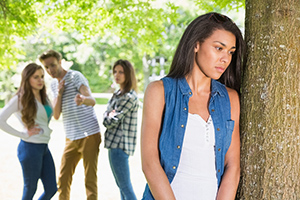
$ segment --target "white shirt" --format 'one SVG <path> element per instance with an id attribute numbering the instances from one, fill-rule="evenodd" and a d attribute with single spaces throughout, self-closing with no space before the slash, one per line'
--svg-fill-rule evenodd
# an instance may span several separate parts
<path id="1" fill-rule="evenodd" d="M 178 168 L 174 178 L 171 184 L 172 189 L 177 200 L 215 200 L 218 188 L 217 181 L 215 163 L 215 154 L 214 149 L 215 141 L 214 128 L 211 116 L 206 123 L 198 114 L 192 114 L 188 113 L 188 119 L 185 134 L 183 142 L 182 151 Z"/>
<path id="2" fill-rule="evenodd" d="M 36 100 L 37 108 L 37 112 L 35 122 L 39 127 L 39 128 L 44 129 L 39 134 L 29 137 L 27 130 L 22 120 L 22 115 L 21 113 L 22 107 L 21 103 L 19 103 L 17 94 L 5 105 L 5 107 L 1 109 L 0 118 L 0 129 L 12 135 L 19 137 L 23 140 L 27 142 L 34 143 L 43 143 L 47 144 L 48 143 L 50 139 L 50 135 L 52 131 L 49 127 L 48 125 L 49 119 L 47 115 L 46 111 L 44 107 L 40 102 Z M 8 118 L 13 114 L 17 115 L 16 116 L 23 126 L 23 131 L 19 131 L 15 129 L 7 123 Z"/>

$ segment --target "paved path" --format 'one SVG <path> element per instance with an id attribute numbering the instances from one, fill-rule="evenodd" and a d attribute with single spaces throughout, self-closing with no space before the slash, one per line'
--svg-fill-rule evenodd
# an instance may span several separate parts
<path id="1" fill-rule="evenodd" d="M 17 157 L 17 146 L 19 142 L 19 138 L 10 135 L 0 130 L 1 145 L 0 146 L 0 181 L 1 185 L 0 190 L 0 200 L 17 200 L 21 199 L 23 184 L 21 167 Z M 116 185 L 108 162 L 107 149 L 104 149 L 103 140 L 100 146 L 100 152 L 98 166 L 98 182 L 99 200 L 116 200 L 120 199 L 119 191 Z M 139 125 L 136 151 L 134 156 L 130 157 L 130 163 L 131 177 L 134 189 L 138 199 L 141 199 L 146 182 L 143 174 L 141 170 L 140 153 L 140 134 L 141 108 L 139 111 Z M 50 150 L 53 156 L 56 168 L 57 176 L 59 172 L 60 161 L 64 146 L 65 135 L 63 129 L 62 121 L 52 119 L 50 126 L 53 130 L 51 139 L 49 145 Z M 82 161 L 80 161 L 73 177 L 73 183 L 71 189 L 71 200 L 82 200 L 86 199 L 84 184 L 84 171 Z M 102 115 L 106 107 L 105 105 L 96 105 L 95 108 L 101 129 L 102 141 L 104 138 L 104 131 L 105 129 L 102 124 Z M 42 182 L 39 182 L 38 189 L 34 198 L 36 200 L 43 190 Z M 9 122 L 16 127 L 19 123 L 14 116 L 9 119 Z M 57 194 L 51 199 L 57 200 L 58 196 Z"/>

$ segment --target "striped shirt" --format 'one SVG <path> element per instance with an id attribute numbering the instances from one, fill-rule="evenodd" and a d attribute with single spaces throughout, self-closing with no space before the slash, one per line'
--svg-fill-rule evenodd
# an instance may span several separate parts
<path id="1" fill-rule="evenodd" d="M 76 140 L 81 139 L 86 137 L 100 132 L 100 129 L 95 112 L 93 107 L 84 105 L 77 106 L 74 99 L 76 94 L 80 93 L 79 90 L 82 85 L 83 85 L 89 88 L 88 81 L 80 72 L 72 70 L 68 70 L 63 79 L 61 80 L 65 80 L 65 88 L 62 97 L 62 114 L 64 127 L 67 138 L 71 140 Z M 51 88 L 53 93 L 54 98 L 56 98 L 58 94 L 58 80 L 54 79 L 51 84 Z"/>
<path id="2" fill-rule="evenodd" d="M 120 91 L 115 92 L 110 100 L 109 99 L 107 110 L 104 114 L 104 119 L 103 124 L 107 129 L 105 133 L 105 148 L 119 148 L 129 155 L 133 155 L 135 150 L 136 143 L 137 125 L 138 98 L 136 93 L 133 89 L 129 92 L 124 94 L 125 95 L 120 95 Z M 115 110 L 114 116 L 107 115 L 113 110 Z"/>

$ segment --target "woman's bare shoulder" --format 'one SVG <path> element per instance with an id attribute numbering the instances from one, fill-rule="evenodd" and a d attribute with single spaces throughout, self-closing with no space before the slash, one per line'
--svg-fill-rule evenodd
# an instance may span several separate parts
<path id="1" fill-rule="evenodd" d="M 237 120 L 239 119 L 240 111 L 240 100 L 239 95 L 236 90 L 226 87 L 226 89 L 227 89 L 230 101 L 231 109 L 232 119 Z"/>
<path id="2" fill-rule="evenodd" d="M 149 84 L 145 92 L 144 99 L 144 106 L 147 105 L 146 107 L 151 107 L 151 111 L 153 109 L 159 108 L 163 106 L 165 101 L 164 96 L 164 88 L 163 81 L 159 80 L 160 81 L 154 81 Z"/>
<path id="3" fill-rule="evenodd" d="M 233 88 L 226 87 L 228 93 L 231 103 L 238 103 L 239 105 L 239 100 L 240 102 L 239 97 L 239 96 L 236 90 L 232 89 Z"/>
<path id="4" fill-rule="evenodd" d="M 145 93 L 148 94 L 150 93 L 151 95 L 155 94 L 159 95 L 160 93 L 161 95 L 164 90 L 164 88 L 163 81 L 161 80 L 157 80 L 159 81 L 154 81 L 148 84 L 147 88 Z"/>

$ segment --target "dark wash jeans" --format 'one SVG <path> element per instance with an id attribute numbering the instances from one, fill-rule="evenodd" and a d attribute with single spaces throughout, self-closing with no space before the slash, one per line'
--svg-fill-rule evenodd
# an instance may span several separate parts
<path id="1" fill-rule="evenodd" d="M 22 140 L 21 141 L 18 146 L 18 156 L 20 163 L 22 167 L 24 184 L 22 200 L 32 200 L 37 188 L 37 183 L 40 178 L 42 182 L 44 187 L 44 192 L 39 198 L 39 200 L 49 200 L 53 197 L 57 190 L 56 176 L 54 162 L 51 154 L 48 148 L 48 144 L 38 144 L 26 142 Z"/>
<path id="2" fill-rule="evenodd" d="M 115 178 L 115 180 L 119 188 L 121 197 L 121 200 L 135 200 L 137 199 L 133 190 L 130 178 L 130 172 L 129 165 L 128 161 L 129 155 L 127 154 L 122 150 L 118 148 L 114 149 L 108 149 L 108 155 L 111 168 L 112 171 Z"/>

